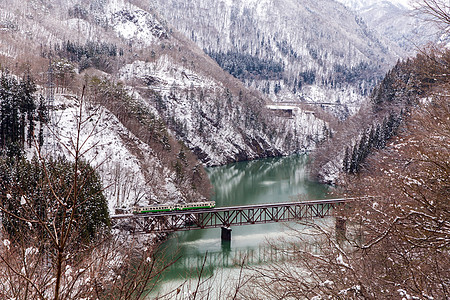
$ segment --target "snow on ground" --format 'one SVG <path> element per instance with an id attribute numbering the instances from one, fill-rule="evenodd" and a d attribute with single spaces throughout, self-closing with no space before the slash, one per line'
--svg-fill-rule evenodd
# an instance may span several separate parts
<path id="1" fill-rule="evenodd" d="M 312 103 L 319 104 L 321 103 L 333 105 L 336 107 L 331 111 L 340 111 L 348 109 L 348 113 L 351 115 L 355 114 L 358 110 L 363 100 L 365 98 L 354 91 L 350 89 L 333 90 L 328 88 L 315 85 L 309 85 L 311 86 L 306 86 L 302 92 L 304 95 L 307 103 Z"/>
<path id="2" fill-rule="evenodd" d="M 147 144 L 143 143 L 126 129 L 112 113 L 102 107 L 93 107 L 86 103 L 82 113 L 82 120 L 85 121 L 81 127 L 79 143 L 85 160 L 98 170 L 105 189 L 104 193 L 107 198 L 110 212 L 114 214 L 114 207 L 129 207 L 136 204 L 147 205 L 150 200 L 163 201 L 179 199 L 181 195 L 173 182 L 173 175 L 171 171 L 163 167 Z M 47 142 L 44 146 L 44 150 L 49 154 L 58 155 L 62 153 L 70 159 L 73 159 L 73 152 L 77 143 L 76 138 L 80 109 L 79 102 L 74 95 L 57 95 L 55 102 L 56 109 L 51 113 L 52 120 L 50 128 L 53 133 L 47 131 Z M 138 158 L 133 150 L 136 149 L 146 157 L 142 160 Z M 143 167 L 152 174 L 151 182 L 144 174 Z M 155 189 L 156 185 L 160 189 Z"/>
<path id="3" fill-rule="evenodd" d="M 270 0 L 243 0 L 244 5 L 242 7 L 241 12 L 244 12 L 245 7 L 249 7 L 252 8 L 252 7 L 256 7 L 256 14 L 262 18 L 266 17 L 269 13 L 268 14 L 268 9 L 270 9 Z"/>
<path id="4" fill-rule="evenodd" d="M 64 22 L 64 27 L 69 28 L 75 32 L 77 32 L 77 35 L 82 36 L 86 38 L 93 35 L 92 30 L 93 32 L 93 26 L 88 22 L 82 19 L 76 18 L 72 18 L 65 21 Z"/>
<path id="5" fill-rule="evenodd" d="M 413 0 L 387 0 L 389 1 L 383 0 L 338 0 L 336 1 L 340 2 L 351 9 L 357 10 L 366 7 L 376 4 L 383 4 L 387 2 L 388 2 L 400 8 L 412 9 L 413 7 Z"/>
<path id="6" fill-rule="evenodd" d="M 136 78 L 143 79 L 149 87 L 158 92 L 165 98 L 166 111 L 179 123 L 185 126 L 185 141 L 191 149 L 198 148 L 202 150 L 208 157 L 207 161 L 203 161 L 207 165 L 218 165 L 226 163 L 228 158 L 235 158 L 239 151 L 246 148 L 245 142 L 240 134 L 237 134 L 233 125 L 227 126 L 210 126 L 209 121 L 205 121 L 206 126 L 205 131 L 210 133 L 207 135 L 199 135 L 197 122 L 200 117 L 198 114 L 203 111 L 207 116 L 213 115 L 214 98 L 225 92 L 223 86 L 212 79 L 203 76 L 185 67 L 175 63 L 169 56 L 164 55 L 155 62 L 150 62 L 136 61 L 123 67 L 120 71 L 120 79 L 128 81 Z M 185 91 L 198 91 L 199 89 L 209 92 L 204 95 L 204 101 L 193 100 L 186 97 Z"/>
<path id="7" fill-rule="evenodd" d="M 129 80 L 135 78 L 145 79 L 152 87 L 160 92 L 168 92 L 172 89 L 213 88 L 217 87 L 218 85 L 213 79 L 209 78 L 203 77 L 189 69 L 177 64 L 167 55 L 163 55 L 155 62 L 146 62 L 137 60 L 132 63 L 125 66 L 120 70 L 120 78 L 123 80 Z"/>
<path id="8" fill-rule="evenodd" d="M 239 107 L 240 103 L 230 102 L 230 106 L 226 105 L 225 89 L 222 85 L 191 70 L 174 62 L 170 57 L 165 55 L 153 62 L 136 61 L 123 67 L 120 71 L 120 78 L 125 81 L 132 81 L 137 78 L 145 82 L 146 86 L 160 93 L 163 99 L 165 107 L 162 118 L 176 122 L 178 127 L 183 127 L 182 139 L 190 149 L 200 149 L 205 156 L 203 163 L 208 166 L 220 165 L 237 158 L 244 152 L 250 158 L 259 156 L 249 146 L 249 138 L 265 141 L 281 154 L 290 154 L 301 149 L 310 150 L 321 137 L 324 122 L 316 118 L 312 112 L 303 110 L 297 107 L 291 119 L 278 119 L 279 134 L 274 141 L 260 132 L 254 131 L 246 127 L 244 120 L 246 118 Z M 217 119 L 218 109 L 222 112 L 221 117 Z M 199 94 L 200 90 L 204 92 L 200 101 Z M 149 106 L 155 105 L 148 102 Z"/>
<path id="9" fill-rule="evenodd" d="M 148 46 L 156 43 L 161 38 L 167 37 L 168 35 L 163 25 L 152 15 L 148 12 L 128 3 L 126 4 L 121 0 L 113 0 L 108 3 L 107 10 L 107 14 L 111 22 L 111 26 L 118 34 L 118 35 L 131 42 L 136 42 L 143 46 Z"/>

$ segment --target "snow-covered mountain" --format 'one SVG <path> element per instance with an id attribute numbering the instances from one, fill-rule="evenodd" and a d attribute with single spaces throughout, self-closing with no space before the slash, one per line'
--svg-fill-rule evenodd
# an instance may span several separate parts
<path id="1" fill-rule="evenodd" d="M 412 7 L 411 2 L 413 1 L 409 0 L 336 0 L 339 2 L 354 10 L 358 10 L 374 5 L 381 5 L 384 3 L 388 3 L 397 7 L 397 8 L 404 9 L 411 9 Z"/>
<path id="2" fill-rule="evenodd" d="M 80 141 L 83 145 L 81 149 L 83 152 L 88 150 L 82 158 L 94 165 L 101 175 L 104 188 L 104 193 L 108 201 L 111 213 L 116 208 L 128 207 L 137 204 L 146 204 L 150 201 L 164 201 L 177 202 L 181 200 L 191 200 L 188 196 L 202 198 L 202 194 L 194 194 L 186 193 L 186 187 L 177 183 L 176 173 L 159 158 L 157 154 L 151 147 L 136 136 L 126 128 L 112 112 L 101 106 L 94 106 L 84 103 L 85 107 L 81 109 L 82 114 L 81 120 L 85 121 L 80 134 Z M 46 133 L 47 137 L 43 148 L 47 153 L 55 156 L 63 153 L 70 158 L 69 151 L 73 151 L 71 141 L 76 140 L 78 120 L 75 116 L 79 115 L 81 101 L 76 95 L 64 94 L 55 94 L 54 109 L 52 113 L 52 120 Z M 27 151 L 33 156 L 34 148 Z"/>
<path id="3" fill-rule="evenodd" d="M 41 94 L 54 108 L 53 131 L 61 134 L 66 144 L 75 127 L 73 118 L 82 98 L 89 103 L 83 112 L 88 115 L 94 110 L 100 133 L 92 136 L 93 149 L 86 158 L 99 167 L 111 208 L 158 201 L 171 202 L 200 200 L 208 196 L 209 184 L 202 166 L 219 165 L 234 161 L 289 154 L 311 149 L 330 135 L 330 119 L 316 104 L 326 105 L 342 118 L 356 111 L 377 80 L 403 52 L 380 37 L 368 27 L 363 19 L 341 4 L 331 0 L 306 1 L 290 0 L 238 0 L 232 1 L 194 0 L 190 1 L 156 0 L 150 3 L 141 0 L 33 0 L 26 2 L 15 0 L 3 0 L 0 10 L 0 64 L 19 76 L 28 70 L 35 75 Z M 64 148 L 48 141 L 48 151 L 64 152 Z"/>
<path id="4" fill-rule="evenodd" d="M 83 136 L 93 140 L 88 143 L 96 146 L 86 154 L 86 159 L 99 167 L 111 208 L 158 201 L 162 202 L 195 201 L 208 196 L 209 184 L 201 165 L 218 165 L 233 161 L 288 154 L 312 148 L 325 137 L 329 125 L 311 110 L 296 106 L 288 109 L 288 117 L 279 114 L 280 108 L 265 108 L 269 101 L 259 92 L 247 89 L 241 82 L 224 71 L 194 43 L 175 30 L 143 1 L 109 0 L 33 0 L 25 3 L 17 0 L 4 0 L 0 10 L 0 64 L 16 74 L 29 70 L 36 78 L 42 96 L 54 107 L 51 131 L 62 136 L 55 142 L 70 145 L 71 135 L 75 133 L 75 116 L 85 90 L 84 99 L 89 103 L 83 110 L 84 116 L 93 113 L 98 133 L 89 136 L 92 126 L 87 126 Z M 46 146 L 49 152 L 66 153 L 62 145 L 49 140 Z"/>
<path id="5" fill-rule="evenodd" d="M 316 102 L 339 104 L 331 106 L 341 117 L 355 112 L 360 103 L 377 81 L 403 53 L 401 49 L 380 37 L 357 15 L 341 4 L 331 0 L 300 1 L 296 0 L 266 0 L 262 1 L 244 0 L 229 1 L 219 0 L 194 0 L 190 1 L 168 0 L 154 0 L 151 5 L 163 15 L 165 19 L 192 40 L 228 71 L 248 85 L 269 95 L 273 101 L 296 102 Z"/>
<path id="6" fill-rule="evenodd" d="M 437 42 L 440 38 L 438 29 L 431 23 L 425 23 L 414 9 L 412 1 L 408 0 L 337 0 L 353 10 L 362 17 L 369 27 L 374 29 L 380 35 L 395 43 L 405 51 L 409 55 L 414 55 L 419 49 L 429 42 Z"/>

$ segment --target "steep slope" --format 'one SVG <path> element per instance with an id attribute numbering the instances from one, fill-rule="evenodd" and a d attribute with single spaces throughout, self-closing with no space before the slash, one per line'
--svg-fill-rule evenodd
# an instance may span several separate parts
<path id="1" fill-rule="evenodd" d="M 17 0 L 6 0 L 0 9 L 0 24 L 7 24 L 1 28 L 0 63 L 17 75 L 27 70 L 34 74 L 48 105 L 53 108 L 52 131 L 65 137 L 55 141 L 69 143 L 69 136 L 74 133 L 76 111 L 82 99 L 88 103 L 83 110 L 84 115 L 93 115 L 102 131 L 89 137 L 95 146 L 85 158 L 99 166 L 111 207 L 158 202 L 196 201 L 208 196 L 209 184 L 200 162 L 192 154 L 191 149 L 203 165 L 217 165 L 232 161 L 292 153 L 311 148 L 323 138 L 327 124 L 313 114 L 298 107 L 289 118 L 279 117 L 266 108 L 266 101 L 258 92 L 248 90 L 242 83 L 225 72 L 196 45 L 161 21 L 156 12 L 138 1 L 110 0 L 83 1 L 35 0 L 24 4 Z M 65 153 L 64 147 L 48 140 L 48 153 Z"/>
<path id="2" fill-rule="evenodd" d="M 438 42 L 441 37 L 438 29 L 431 23 L 424 23 L 418 12 L 414 12 L 413 7 L 410 5 L 411 1 L 403 0 L 338 0 L 361 16 L 371 29 L 372 28 L 382 36 L 393 42 L 403 49 L 408 55 L 412 55 L 416 53 L 419 48 L 430 42 Z"/>
<path id="3" fill-rule="evenodd" d="M 208 57 L 193 43 L 183 36 L 176 33 L 170 34 L 166 34 L 158 41 L 160 49 L 155 49 L 155 42 L 150 52 L 145 39 L 139 40 L 135 34 L 130 40 L 137 39 L 138 43 L 133 43 L 133 47 L 141 49 L 142 54 L 133 61 L 123 66 L 118 73 L 121 79 L 135 86 L 137 91 L 155 108 L 175 135 L 197 154 L 205 165 L 216 165 L 238 160 L 244 160 L 283 154 L 287 154 L 312 147 L 321 139 L 324 122 L 313 117 L 309 117 L 309 122 L 305 121 L 305 113 L 296 114 L 294 118 L 286 119 L 275 118 L 265 107 L 265 100 L 257 93 L 248 91 L 241 82 L 225 73 L 215 62 Z M 126 15 L 125 19 L 121 17 L 122 23 L 144 24 L 136 20 L 149 13 L 139 7 L 128 6 L 126 13 L 121 10 L 112 14 L 113 18 L 122 15 Z M 142 27 L 135 32 L 146 31 Z"/>
<path id="4" fill-rule="evenodd" d="M 168 202 L 191 201 L 204 198 L 207 194 L 198 193 L 193 191 L 189 181 L 180 182 L 177 173 L 161 156 L 156 150 L 152 149 L 150 145 L 135 135 L 110 111 L 104 107 L 80 102 L 79 98 L 75 95 L 66 94 L 62 95 L 56 94 L 52 116 L 52 121 L 46 134 L 46 143 L 42 146 L 46 153 L 56 156 L 63 153 L 70 158 L 74 149 L 71 141 L 75 141 L 78 133 L 77 128 L 80 119 L 83 123 L 80 133 L 81 152 L 86 152 L 82 157 L 97 169 L 101 175 L 105 189 L 104 193 L 108 200 L 111 213 L 118 208 L 125 208 L 136 204 L 145 205 L 151 202 Z M 81 111 L 81 119 L 76 118 Z M 34 147 L 28 151 L 34 153 Z M 81 104 L 85 107 L 80 109 Z M 202 187 L 207 189 L 207 185 Z"/>
<path id="5" fill-rule="evenodd" d="M 359 10 L 365 8 L 363 7 L 367 7 L 380 3 L 389 3 L 389 4 L 401 9 L 407 9 L 411 8 L 411 1 L 409 0 L 336 0 L 339 2 L 354 10 Z"/>
<path id="6" fill-rule="evenodd" d="M 395 46 L 391 48 L 368 28 L 363 20 L 337 2 L 329 0 L 311 1 L 284 0 L 280 1 L 268 0 L 260 1 L 246 0 L 228 1 L 198 0 L 188 1 L 168 0 L 157 0 L 151 4 L 162 13 L 165 18 L 179 30 L 194 41 L 229 72 L 246 83 L 270 95 L 273 100 L 289 102 L 319 102 L 335 104 L 344 104 L 348 106 L 331 106 L 344 118 L 349 112 L 354 112 L 362 99 L 396 59 L 398 50 Z"/>
<path id="7" fill-rule="evenodd" d="M 443 48 L 436 48 L 424 51 L 413 58 L 398 62 L 387 74 L 380 84 L 376 87 L 364 107 L 355 115 L 343 122 L 333 137 L 319 147 L 314 154 L 314 171 L 317 177 L 323 181 L 334 183 L 341 173 L 356 174 L 365 170 L 365 161 L 376 153 L 382 154 L 383 149 L 389 146 L 393 137 L 404 132 L 406 127 L 411 120 L 411 112 L 419 108 L 433 103 L 431 99 L 436 99 L 443 103 L 448 100 L 446 97 L 450 80 L 449 72 L 450 50 Z M 441 124 L 449 123 L 448 119 Z"/>

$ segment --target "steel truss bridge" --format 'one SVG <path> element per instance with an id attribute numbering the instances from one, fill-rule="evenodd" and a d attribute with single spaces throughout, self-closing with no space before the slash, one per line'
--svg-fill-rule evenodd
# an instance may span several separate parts
<path id="1" fill-rule="evenodd" d="M 186 211 L 176 211 L 140 214 L 130 214 L 116 215 L 111 217 L 114 228 L 126 229 L 134 233 L 165 233 L 210 228 L 222 228 L 222 239 L 230 239 L 231 237 L 224 236 L 224 229 L 228 229 L 231 232 L 230 226 L 236 226 L 282 222 L 331 216 L 334 210 L 337 206 L 352 200 L 351 198 L 341 198 L 339 199 L 331 199 L 296 202 L 265 204 L 225 207 L 219 207 L 211 209 L 206 209 Z"/>

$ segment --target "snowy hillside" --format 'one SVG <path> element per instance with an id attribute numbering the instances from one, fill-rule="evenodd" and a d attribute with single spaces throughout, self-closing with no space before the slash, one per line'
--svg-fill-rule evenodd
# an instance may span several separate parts
<path id="1" fill-rule="evenodd" d="M 46 132 L 46 142 L 43 147 L 46 154 L 58 155 L 63 153 L 70 158 L 75 149 L 72 145 L 77 138 L 77 126 L 82 122 L 79 142 L 81 146 L 80 151 L 84 153 L 83 158 L 100 172 L 105 189 L 104 193 L 108 200 L 110 211 L 114 212 L 114 208 L 129 207 L 137 204 L 146 205 L 151 201 L 164 201 L 177 202 L 181 200 L 188 200 L 175 182 L 175 174 L 159 159 L 154 151 L 145 143 L 132 134 L 112 113 L 103 107 L 92 105 L 88 103 L 83 103 L 84 107 L 81 111 L 81 119 L 78 118 L 80 111 L 80 100 L 74 95 L 65 94 L 57 95 L 54 103 L 55 107 L 51 114 L 52 118 L 49 128 Z M 152 167 L 151 176 L 147 172 L 147 168 Z M 143 159 L 136 156 L 137 152 L 141 153 Z M 196 196 L 201 198 L 201 194 Z"/>
<path id="2" fill-rule="evenodd" d="M 386 5 L 387 3 L 401 9 L 408 9 L 412 8 L 411 4 L 412 0 L 337 0 L 337 1 L 342 3 L 348 7 L 354 10 L 358 10 L 374 5 Z"/>
<path id="3" fill-rule="evenodd" d="M 83 116 L 92 115 L 93 119 L 84 130 L 82 138 L 87 138 L 90 128 L 99 133 L 90 136 L 85 147 L 94 146 L 85 156 L 99 171 L 105 186 L 110 208 L 158 202 L 198 201 L 208 197 L 210 185 L 202 166 L 219 165 L 234 161 L 289 154 L 312 149 L 329 134 L 330 125 L 310 108 L 297 105 L 286 118 L 278 110 L 265 106 L 271 102 L 257 91 L 246 88 L 241 82 L 224 71 L 194 43 L 176 31 L 158 16 L 158 10 L 150 9 L 139 1 L 112 0 L 108 1 L 63 1 L 59 0 L 31 1 L 26 5 L 17 0 L 6 0 L 5 5 L 0 7 L 0 63 L 17 75 L 29 70 L 41 88 L 40 93 L 54 110 L 51 130 L 61 138 L 60 142 L 70 147 L 70 136 L 74 134 L 79 102 L 83 93 L 88 104 L 83 109 Z M 61 144 L 49 139 L 46 145 L 48 153 L 68 153 Z"/>
<path id="4" fill-rule="evenodd" d="M 159 60 L 153 63 L 146 63 L 140 60 L 124 66 L 120 71 L 121 78 L 126 81 L 138 80 L 143 85 L 137 88 L 142 97 L 148 100 L 150 105 L 155 108 L 163 119 L 169 120 L 168 125 L 175 135 L 193 150 L 206 166 L 219 165 L 238 160 L 254 159 L 260 157 L 288 154 L 313 148 L 315 143 L 323 138 L 322 130 L 326 123 L 299 108 L 292 119 L 270 117 L 271 111 L 264 108 L 264 102 L 254 102 L 258 107 L 251 107 L 251 96 L 242 94 L 234 95 L 219 82 L 195 73 L 191 70 L 179 65 L 167 56 L 162 56 Z"/>
<path id="5" fill-rule="evenodd" d="M 409 55 L 414 55 L 420 47 L 424 46 L 429 42 L 436 42 L 441 38 L 438 34 L 438 28 L 434 28 L 434 24 L 429 23 L 425 23 L 417 13 L 413 11 L 413 1 L 405 0 L 337 0 L 353 10 L 362 17 L 369 27 L 374 29 L 380 35 L 395 43 L 405 51 Z"/>
<path id="6" fill-rule="evenodd" d="M 335 113 L 342 117 L 346 117 L 351 109 L 344 104 L 357 107 L 376 82 L 397 59 L 402 52 L 399 48 L 382 39 L 365 24 L 363 20 L 340 4 L 332 0 L 306 1 L 283 0 L 247 1 L 228 1 L 196 0 L 187 2 L 176 0 L 156 0 L 152 5 L 173 25 L 203 49 L 231 74 L 240 79 L 248 85 L 265 93 L 275 102 L 318 102 L 338 104 L 333 106 Z"/>

